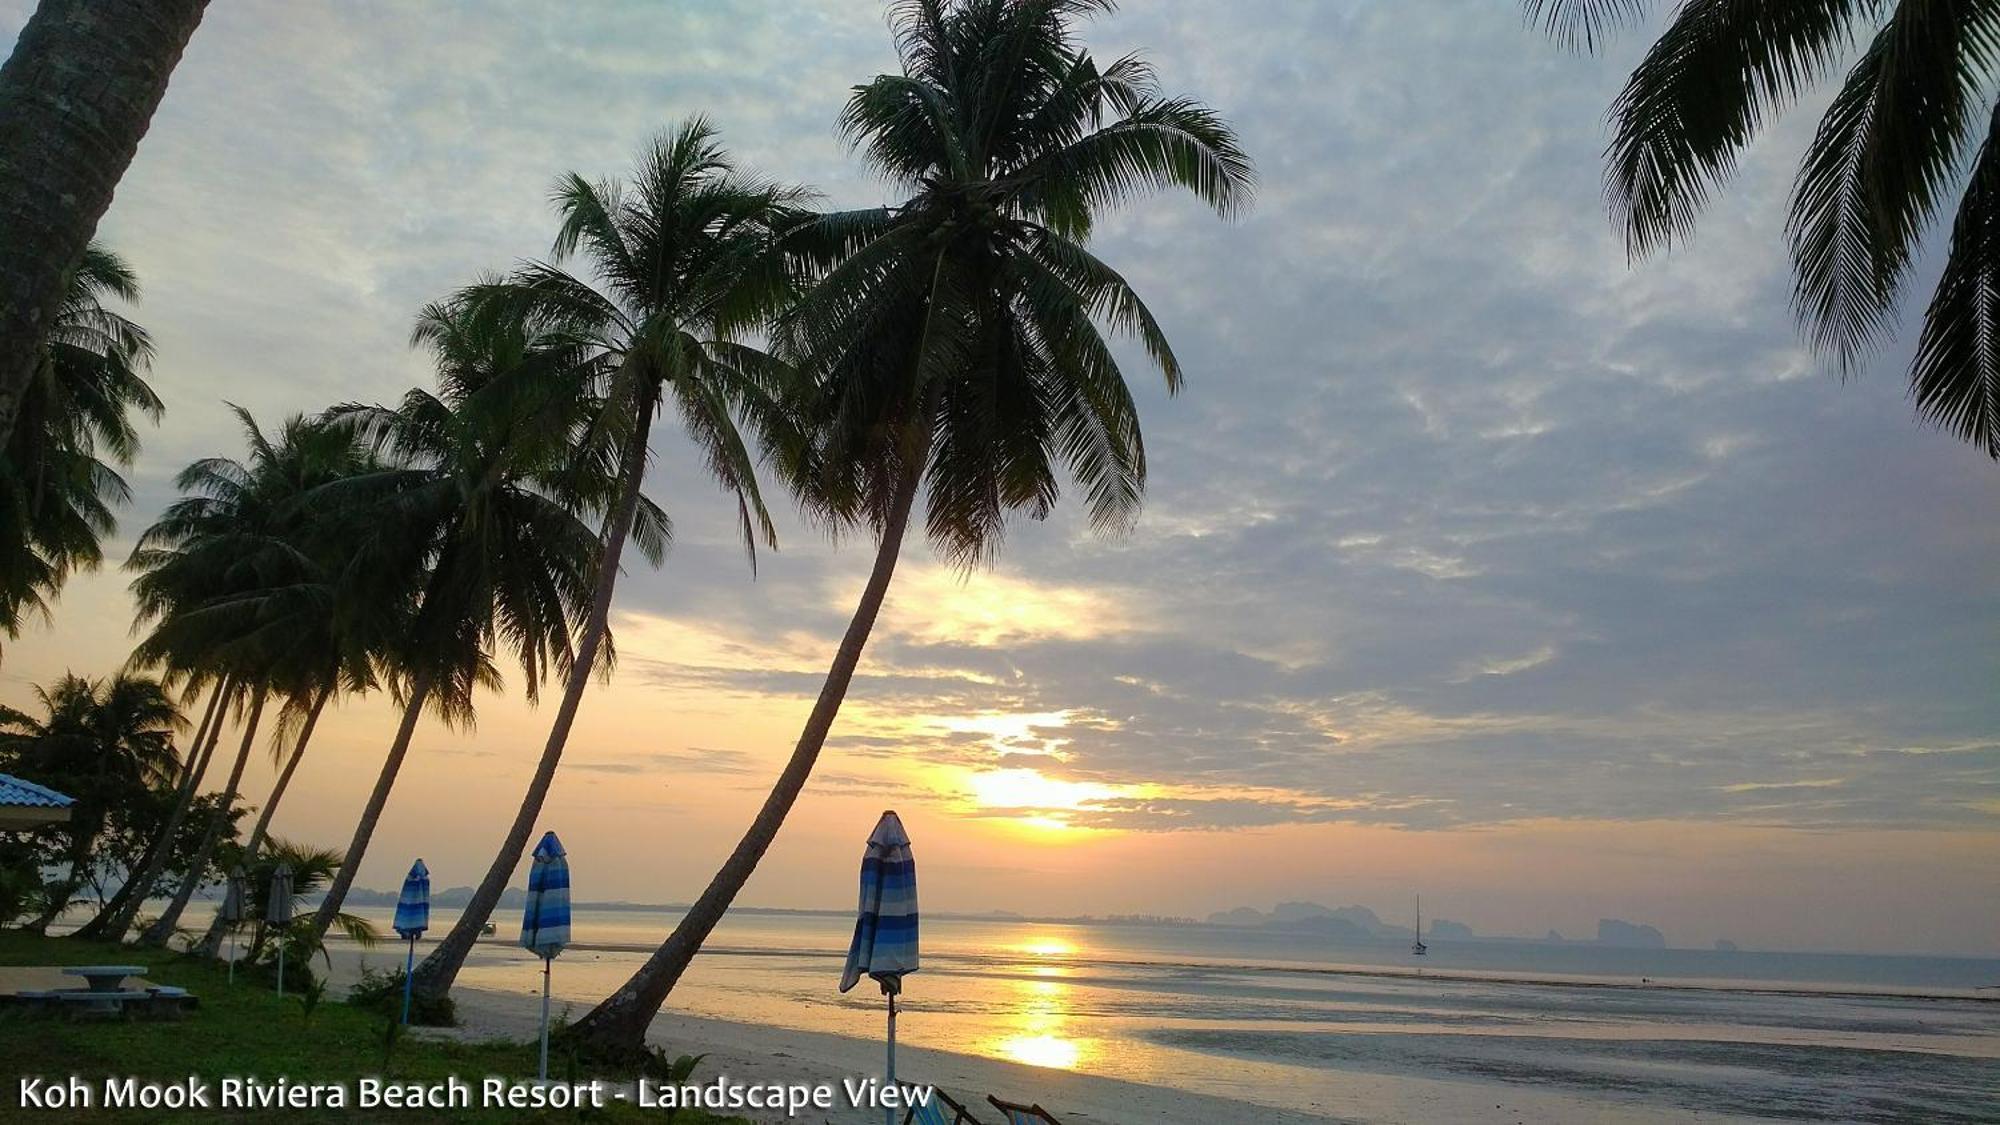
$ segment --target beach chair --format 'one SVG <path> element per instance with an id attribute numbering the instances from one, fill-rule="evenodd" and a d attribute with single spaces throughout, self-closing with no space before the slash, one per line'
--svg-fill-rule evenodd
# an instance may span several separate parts
<path id="1" fill-rule="evenodd" d="M 988 1101 L 1002 1112 L 1008 1125 L 1062 1125 L 1048 1111 L 1036 1104 L 1023 1105 L 1003 1101 L 989 1094 Z"/>
<path id="2" fill-rule="evenodd" d="M 933 1087 L 931 1099 L 925 1105 L 911 1107 L 905 1118 L 902 1125 L 982 1125 L 966 1108 L 941 1090 Z"/>

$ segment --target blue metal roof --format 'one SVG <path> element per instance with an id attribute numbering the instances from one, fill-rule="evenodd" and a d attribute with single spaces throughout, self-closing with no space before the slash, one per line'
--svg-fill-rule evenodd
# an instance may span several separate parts
<path id="1" fill-rule="evenodd" d="M 74 804 L 74 798 L 33 782 L 0 772 L 0 806 L 66 808 Z"/>

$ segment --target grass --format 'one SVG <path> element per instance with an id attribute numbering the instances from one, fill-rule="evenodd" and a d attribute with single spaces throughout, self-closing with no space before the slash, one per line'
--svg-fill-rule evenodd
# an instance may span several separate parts
<path id="1" fill-rule="evenodd" d="M 486 1076 L 527 1079 L 537 1071 L 536 1043 L 460 1043 L 401 1036 L 385 1069 L 386 1018 L 332 1000 L 319 1004 L 308 1023 L 300 999 L 248 983 L 229 984 L 222 966 L 176 953 L 0 930 L 0 965 L 78 965 L 100 963 L 145 965 L 150 983 L 183 987 L 199 996 L 200 1006 L 179 1021 L 90 1022 L 33 1017 L 16 1010 L 0 1010 L 0 1075 L 66 1080 L 74 1074 L 88 1082 L 100 1099 L 91 1112 L 37 1112 L 48 1119 L 135 1122 L 159 1120 L 247 1121 L 272 1120 L 408 1121 L 416 1119 L 474 1122 L 666 1121 L 665 1114 L 611 1099 L 604 1110 L 519 1110 L 478 1108 L 478 1087 Z M 342 1110 L 107 1110 L 101 1104 L 102 1078 L 132 1078 L 182 1082 L 193 1074 L 217 1088 L 224 1077 L 346 1084 L 349 1104 Z M 438 1083 L 454 1075 L 474 1086 L 474 1108 L 442 1110 L 355 1109 L 355 1083 L 364 1076 L 404 1082 Z M 16 1082 L 0 1092 L 0 1119 L 25 1116 Z M 687 1109 L 673 1116 L 674 1125 L 717 1125 L 738 1120 Z M 572 1074 L 565 1063 L 552 1058 L 551 1070 L 564 1080 L 592 1078 L 588 1071 Z M 628 1082 L 632 1076 L 605 1073 L 596 1076 Z"/>

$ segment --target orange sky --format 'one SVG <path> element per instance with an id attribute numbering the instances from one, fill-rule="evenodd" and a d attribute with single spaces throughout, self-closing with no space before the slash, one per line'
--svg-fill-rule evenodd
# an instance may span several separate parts
<path id="1" fill-rule="evenodd" d="M 1093 246 L 1148 298 L 1189 375 L 1171 400 L 1125 344 L 1149 451 L 1147 506 L 1127 537 L 1093 537 L 1068 494 L 1048 522 L 1014 524 L 993 570 L 954 575 L 915 539 L 817 776 L 744 899 L 765 905 L 849 906 L 861 843 L 881 808 L 895 806 L 914 835 L 928 910 L 1194 914 L 1292 899 L 1366 905 L 1404 924 L 1411 902 L 1484 933 L 1591 935 L 1606 916 L 1660 926 L 1675 945 L 2000 952 L 2000 494 L 1989 459 L 1910 418 L 1907 331 L 1841 382 L 1799 345 L 1782 234 L 1790 176 L 1818 114 L 1810 101 L 1761 140 L 1690 246 L 1635 266 L 1602 216 L 1602 120 L 1639 43 L 1584 58 L 1557 52 L 1508 5 L 1269 4 L 1246 20 L 1235 5 L 1154 0 L 1087 29 L 1100 59 L 1143 48 L 1168 89 L 1206 99 L 1236 123 L 1261 172 L 1257 204 L 1237 223 L 1178 199 L 1106 217 Z M 549 249 L 548 183 L 562 171 L 616 176 L 657 130 L 705 112 L 744 165 L 851 207 L 886 195 L 830 128 L 851 85 L 895 63 L 877 0 L 750 0 L 563 6 L 490 4 L 214 5 L 99 232 L 139 273 L 166 417 L 144 440 L 110 560 L 173 498 L 172 475 L 194 458 L 242 450 L 227 399 L 267 424 L 343 400 L 390 401 L 429 372 L 406 341 L 415 310 L 479 274 Z M 648 491 L 672 512 L 678 537 L 664 571 L 634 567 L 618 590 L 616 679 L 589 696 L 544 820 L 571 848 L 579 899 L 686 900 L 705 883 L 787 755 L 869 562 L 864 543 L 829 546 L 773 495 L 782 537 L 752 579 L 731 536 L 734 520 L 672 424 L 660 425 Z M 547 718 L 502 695 L 483 700 L 476 732 L 424 724 L 359 882 L 385 889 L 421 854 L 439 887 L 477 882 L 541 747 Z M 396 720 L 374 697 L 329 715 L 276 830 L 323 847 L 345 843 Z M 66 670 L 106 675 L 130 649 L 125 575 L 114 569 L 72 582 L 53 620 L 5 646 L 0 703 Z M 32 0 L 0 0 L 0 43 L 12 40 Z M 260 802 L 273 772 L 260 750 L 245 789 Z"/>

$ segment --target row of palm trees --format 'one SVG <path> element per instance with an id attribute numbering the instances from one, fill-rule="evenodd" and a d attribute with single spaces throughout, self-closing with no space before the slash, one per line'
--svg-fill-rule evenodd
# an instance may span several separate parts
<path id="1" fill-rule="evenodd" d="M 534 776 L 470 904 L 416 975 L 426 995 L 444 994 L 520 863 L 588 686 L 614 659 L 608 619 L 628 542 L 658 566 L 671 533 L 665 512 L 641 492 L 660 416 L 671 410 L 713 478 L 734 498 L 746 550 L 775 544 L 759 468 L 828 530 L 867 530 L 877 546 L 871 574 L 792 755 L 751 825 L 691 910 L 637 974 L 572 1029 L 598 1048 L 632 1050 L 686 966 L 750 876 L 806 783 L 855 673 L 920 498 L 926 535 L 944 558 L 966 567 L 994 557 L 1009 514 L 1048 515 L 1066 478 L 1080 486 L 1094 526 L 1111 531 L 1135 516 L 1146 467 L 1136 408 L 1106 331 L 1134 337 L 1174 391 L 1182 371 L 1158 323 L 1125 279 L 1086 248 L 1098 215 L 1157 189 L 1182 188 L 1225 216 L 1248 201 L 1252 169 L 1229 126 L 1201 103 L 1161 95 L 1148 64 L 1134 56 L 1100 66 L 1075 40 L 1075 22 L 1111 7 L 1105 0 L 913 0 L 893 6 L 902 70 L 855 89 L 840 130 L 905 199 L 896 206 L 821 212 L 807 192 L 742 171 L 699 118 L 661 137 L 623 183 L 564 176 L 553 193 L 558 223 L 549 255 L 467 286 L 420 313 L 413 340 L 435 359 L 436 390 L 413 389 L 393 406 L 348 403 L 265 430 L 240 410 L 249 456 L 201 460 L 178 477 L 183 496 L 143 535 L 131 561 L 144 637 L 133 659 L 207 707 L 178 780 L 175 832 L 208 773 L 225 727 L 240 731 L 221 790 L 233 806 L 261 723 L 274 714 L 282 770 L 244 847 L 252 863 L 322 712 L 341 697 L 385 689 L 402 717 L 310 933 L 320 936 L 340 910 L 424 715 L 462 724 L 506 665 L 531 699 L 555 681 L 563 690 Z M 125 935 L 165 848 L 143 866 L 94 933 Z M 141 940 L 165 941 L 199 884 L 200 862 Z M 227 824 L 212 816 L 201 858 L 220 843 Z"/>

